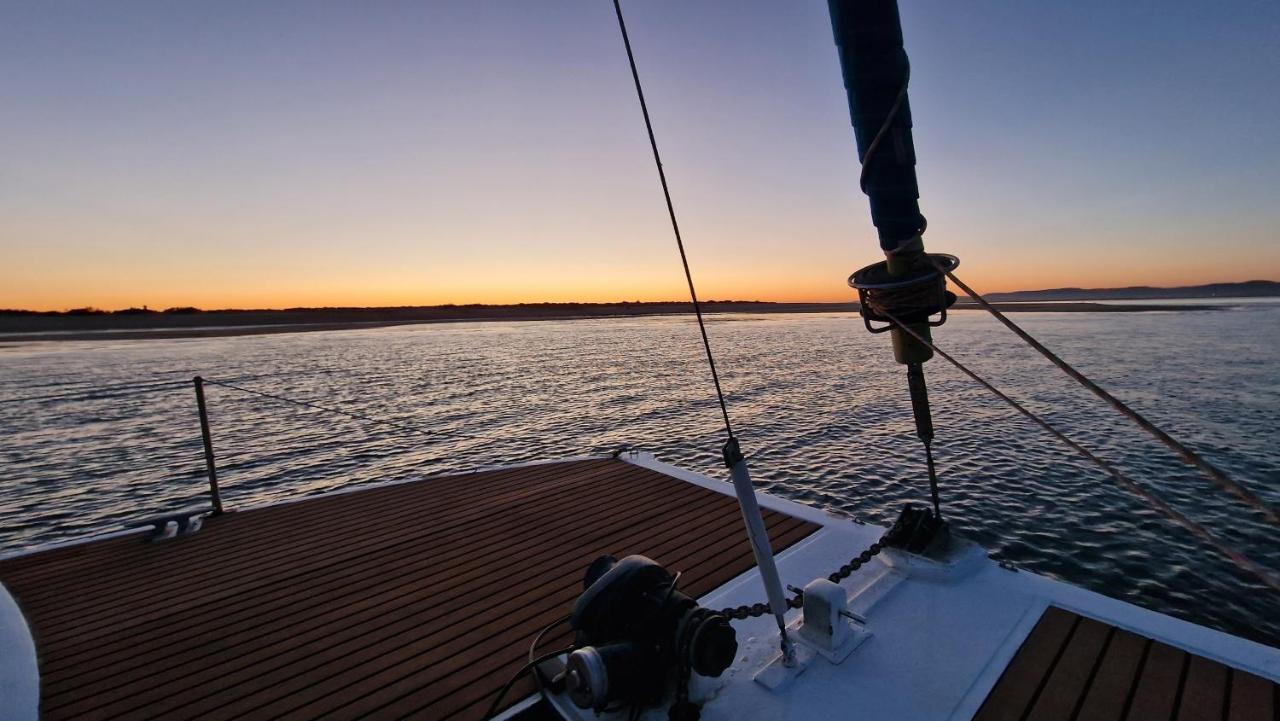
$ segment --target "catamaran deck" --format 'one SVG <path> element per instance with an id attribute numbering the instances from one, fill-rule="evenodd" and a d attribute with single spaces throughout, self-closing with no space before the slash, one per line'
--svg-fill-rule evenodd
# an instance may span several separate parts
<path id="1" fill-rule="evenodd" d="M 0 561 L 0 579 L 15 597 L 30 625 L 39 657 L 41 715 L 45 718 L 397 718 L 406 716 L 479 719 L 502 684 L 521 666 L 533 634 L 572 607 L 586 566 L 599 555 L 641 553 L 682 572 L 681 587 L 697 597 L 754 567 L 734 498 L 621 460 L 586 460 L 496 470 L 321 497 L 213 517 L 194 535 L 156 543 L 133 534 Z M 770 510 L 765 517 L 777 551 L 816 531 L 817 524 Z M 534 690 L 527 679 L 507 696 L 513 704 Z M 568 643 L 564 632 L 544 640 L 548 650 Z"/>
<path id="2" fill-rule="evenodd" d="M 500 685 L 521 665 L 534 632 L 567 612 L 580 590 L 583 570 L 597 555 L 643 553 L 682 573 L 681 587 L 712 608 L 757 602 L 764 596 L 730 485 L 635 454 L 619 459 L 584 460 L 505 468 L 312 498 L 213 517 L 197 535 L 156 543 L 132 533 L 0 561 L 0 578 L 26 614 L 38 656 L 40 712 L 45 718 L 480 718 Z M 754 719 L 1059 719 L 1280 721 L 1280 651 L 1035 575 L 998 566 L 969 544 L 945 564 L 888 549 L 845 582 L 852 611 L 868 619 L 870 639 L 839 665 L 814 657 L 784 690 L 768 690 L 752 679 L 777 651 L 777 631 L 768 617 L 737 621 L 739 658 L 719 679 L 696 678 L 691 691 L 708 721 Z M 799 586 L 826 575 L 881 535 L 883 529 L 767 495 L 759 496 L 784 583 Z M 14 635 L 0 594 L 0 692 L 13 677 Z M 526 679 L 508 695 L 508 715 L 528 708 L 536 697 Z M 568 634 L 546 638 L 544 650 L 566 645 Z M 569 718 L 595 719 L 554 699 Z M 0 717 L 21 716 L 21 707 L 0 707 Z M 654 709 L 645 719 L 666 719 L 666 710 Z"/>

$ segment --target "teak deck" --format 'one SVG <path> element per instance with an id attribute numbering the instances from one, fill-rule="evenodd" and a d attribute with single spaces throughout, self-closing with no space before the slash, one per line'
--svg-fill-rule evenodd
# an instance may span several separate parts
<path id="1" fill-rule="evenodd" d="M 1280 687 L 1268 680 L 1051 605 L 1028 636 L 975 717 L 975 721 L 1072 721 L 1275 721 L 1280 718 Z"/>
<path id="2" fill-rule="evenodd" d="M 522 664 L 533 634 L 571 609 L 587 564 L 601 554 L 644 554 L 682 573 L 681 588 L 697 598 L 754 566 L 735 499 L 619 460 L 590 460 L 481 472 L 310 499 L 210 518 L 194 536 L 154 543 L 134 534 L 0 561 L 0 577 L 26 614 L 36 641 L 41 677 L 41 710 L 43 718 L 387 718 L 414 717 L 479 719 L 500 687 Z M 816 525 L 767 510 L 765 518 L 776 551 L 814 532 Z M 543 650 L 565 645 L 570 635 L 564 627 L 544 640 Z M 527 677 L 508 696 L 508 705 L 533 692 Z"/>

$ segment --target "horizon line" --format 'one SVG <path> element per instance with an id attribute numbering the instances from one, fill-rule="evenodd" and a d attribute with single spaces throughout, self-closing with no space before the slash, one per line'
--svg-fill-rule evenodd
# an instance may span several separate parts
<path id="1" fill-rule="evenodd" d="M 111 309 L 88 306 L 70 307 L 59 310 L 47 309 L 0 308 L 0 315 L 78 315 L 220 313 L 249 312 L 294 312 L 328 310 L 384 310 L 542 306 L 588 306 L 693 304 L 690 299 L 674 300 L 560 301 L 526 301 L 515 303 L 489 303 L 483 302 L 360 306 L 356 305 L 303 305 L 272 308 L 204 308 L 193 306 L 172 306 L 161 309 L 151 309 L 148 304 Z M 1266 284 L 1280 284 L 1279 280 L 1253 279 L 1245 281 L 1228 281 L 1204 283 L 1195 285 L 1165 286 L 1140 285 L 1087 288 L 1075 286 L 1009 291 L 995 291 L 984 295 L 997 296 L 1020 294 L 1064 292 L 1099 292 L 1145 290 L 1186 290 L 1216 286 L 1242 286 Z M 823 305 L 857 304 L 856 297 L 845 301 L 784 301 L 729 299 L 711 299 L 698 301 L 701 305 L 724 304 Z"/>

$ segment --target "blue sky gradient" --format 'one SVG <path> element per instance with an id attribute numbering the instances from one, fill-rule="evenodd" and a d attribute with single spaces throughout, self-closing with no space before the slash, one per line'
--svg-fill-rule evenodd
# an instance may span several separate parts
<path id="1" fill-rule="evenodd" d="M 683 283 L 610 3 L 603 0 L 513 2 L 13 2 L 0 5 L 0 307 L 357 305 L 680 298 Z M 964 275 L 983 289 L 1193 283 L 1280 277 L 1280 4 L 1273 2 L 1051 2 L 899 0 L 913 68 L 911 91 L 927 247 L 961 255 Z M 879 255 L 865 200 L 857 189 L 858 165 L 825 2 L 632 1 L 624 5 L 672 189 L 703 296 L 782 300 L 848 300 L 844 276 Z"/>

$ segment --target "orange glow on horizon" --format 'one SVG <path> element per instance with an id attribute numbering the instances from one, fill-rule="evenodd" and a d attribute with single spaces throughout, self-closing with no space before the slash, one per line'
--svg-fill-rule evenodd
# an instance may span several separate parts
<path id="1" fill-rule="evenodd" d="M 0 292 L 0 308 L 39 311 L 61 311 L 84 306 L 110 310 L 145 306 L 154 310 L 190 306 L 205 309 L 278 309 L 296 307 L 384 307 L 471 304 L 664 302 L 687 300 L 687 291 L 678 267 L 670 268 L 670 280 L 623 272 L 596 272 L 591 279 L 565 277 L 554 283 L 541 283 L 537 277 L 500 276 L 492 272 L 470 279 L 457 277 L 446 283 L 411 283 L 400 277 L 349 279 L 345 281 L 315 284 L 313 279 L 276 279 L 272 282 L 180 288 L 167 279 L 129 282 L 129 288 L 115 286 L 75 291 L 55 287 L 15 289 L 12 283 Z M 1045 270 L 1039 273 L 1011 272 L 1003 268 L 977 269 L 962 265 L 958 275 L 981 293 L 992 293 L 1072 287 L 1103 288 L 1147 285 L 1165 287 L 1270 279 L 1280 276 L 1280 269 L 1259 269 L 1254 273 L 1216 273 L 1208 278 L 1191 269 L 1143 275 L 1125 273 L 1125 269 L 1093 273 L 1085 278 Z M 768 268 L 734 276 L 707 272 L 695 276 L 700 299 L 729 300 L 799 303 L 852 302 L 855 293 L 844 284 L 844 275 L 808 268 L 784 277 L 771 277 Z"/>

